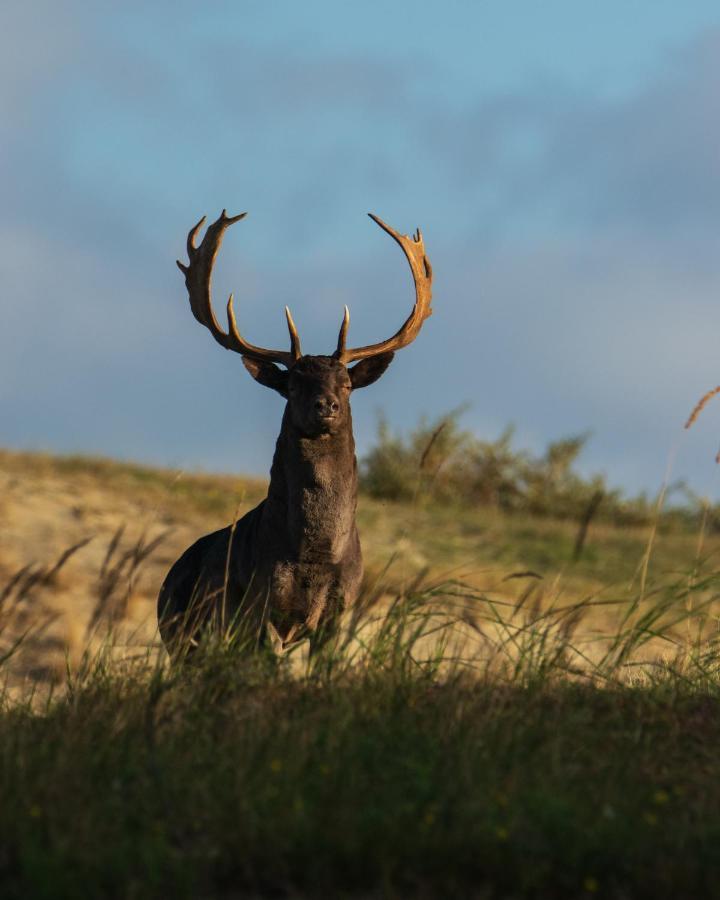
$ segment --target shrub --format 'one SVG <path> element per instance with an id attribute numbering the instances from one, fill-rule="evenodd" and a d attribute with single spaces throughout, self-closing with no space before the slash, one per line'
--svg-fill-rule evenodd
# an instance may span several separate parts
<path id="1" fill-rule="evenodd" d="M 620 489 L 608 487 L 602 474 L 584 477 L 576 471 L 576 463 L 589 438 L 588 432 L 552 441 L 541 455 L 513 448 L 514 429 L 509 425 L 496 440 L 483 439 L 459 426 L 462 407 L 434 420 L 423 418 L 407 436 L 393 431 L 384 416 L 379 417 L 376 443 L 361 461 L 361 488 L 372 497 L 395 501 L 421 500 L 425 502 L 490 507 L 506 512 L 577 520 L 596 515 L 617 525 L 631 526 L 648 524 L 656 519 L 658 503 L 643 493 L 631 498 L 625 497 Z M 709 509 L 680 482 L 669 487 L 664 496 L 682 494 L 684 503 L 668 507 L 662 515 L 662 526 L 695 527 L 704 514 L 710 528 L 720 528 L 719 510 Z"/>

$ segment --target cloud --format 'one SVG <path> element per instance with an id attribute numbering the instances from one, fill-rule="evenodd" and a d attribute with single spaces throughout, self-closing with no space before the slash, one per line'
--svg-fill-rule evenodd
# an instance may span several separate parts
<path id="1" fill-rule="evenodd" d="M 110 23 L 92 15 L 84 25 L 43 29 L 39 63 L 13 56 L 21 75 L 1 79 L 11 115 L 4 123 L 9 170 L 0 217 L 3 330 L 0 336 L 0 410 L 5 442 L 130 455 L 162 461 L 265 471 L 280 418 L 277 400 L 257 387 L 191 318 L 173 259 L 183 252 L 185 232 L 201 213 L 240 203 L 254 214 L 229 235 L 217 267 L 216 303 L 235 290 L 241 327 L 252 341 L 273 346 L 286 339 L 281 309 L 289 301 L 309 352 L 325 352 L 334 345 L 343 303 L 352 307 L 352 342 L 376 341 L 396 330 L 411 304 L 411 281 L 399 250 L 362 216 L 370 208 L 404 231 L 422 223 L 436 274 L 435 312 L 416 345 L 400 354 L 378 388 L 356 398 L 359 448 L 368 446 L 375 406 L 383 404 L 399 427 L 471 400 L 467 423 L 490 436 L 514 420 L 521 438 L 538 446 L 563 434 L 594 428 L 587 464 L 631 485 L 657 485 L 665 465 L 665 449 L 697 395 L 719 380 L 714 349 L 715 306 L 720 288 L 720 256 L 715 224 L 720 213 L 719 30 L 665 59 L 656 76 L 635 92 L 611 99 L 544 80 L 523 91 L 481 97 L 472 89 L 445 102 L 441 66 L 435 91 L 426 97 L 407 58 L 253 44 L 252 39 L 174 20 L 163 43 L 159 13 L 140 32 L 118 14 Z M 703 424 L 685 466 L 699 470 L 713 437 Z M 29 14 L 14 13 L 18 46 L 37 40 Z"/>
<path id="2" fill-rule="evenodd" d="M 636 92 L 618 99 L 596 96 L 543 80 L 530 91 L 480 99 L 459 111 L 445 112 L 423 132 L 441 168 L 451 164 L 456 185 L 489 202 L 480 208 L 502 226 L 573 228 L 635 227 L 656 232 L 674 232 L 711 226 L 720 212 L 720 120 L 716 114 L 720 100 L 720 28 L 708 29 L 686 48 L 667 54 L 657 77 Z"/>

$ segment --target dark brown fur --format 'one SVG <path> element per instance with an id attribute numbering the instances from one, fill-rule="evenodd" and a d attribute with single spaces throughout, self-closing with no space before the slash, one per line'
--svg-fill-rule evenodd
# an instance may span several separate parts
<path id="1" fill-rule="evenodd" d="M 314 648 L 331 632 L 341 610 L 357 598 L 364 569 L 356 524 L 357 468 L 349 398 L 352 390 L 371 384 L 381 376 L 393 358 L 392 351 L 363 360 L 349 369 L 335 358 L 324 356 L 303 356 L 286 372 L 272 363 L 243 359 L 246 368 L 258 382 L 274 389 L 288 398 L 273 460 L 267 498 L 234 525 L 200 538 L 174 563 L 163 584 L 157 605 L 161 637 L 171 651 L 195 645 L 208 621 L 214 618 L 227 628 L 231 624 L 244 639 L 257 643 L 264 641 L 268 623 L 284 643 L 309 634 Z"/>

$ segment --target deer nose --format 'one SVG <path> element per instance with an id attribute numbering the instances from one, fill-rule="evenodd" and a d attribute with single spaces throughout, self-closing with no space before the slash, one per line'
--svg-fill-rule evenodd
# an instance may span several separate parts
<path id="1" fill-rule="evenodd" d="M 318 414 L 324 416 L 337 414 L 339 407 L 338 401 L 330 397 L 318 397 L 315 402 L 315 409 Z"/>

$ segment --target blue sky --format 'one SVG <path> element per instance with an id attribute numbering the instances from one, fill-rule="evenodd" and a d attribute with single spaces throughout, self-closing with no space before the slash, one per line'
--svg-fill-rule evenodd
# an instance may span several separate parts
<path id="1" fill-rule="evenodd" d="M 281 308 L 290 303 L 307 353 L 332 350 L 345 302 L 352 308 L 351 343 L 375 342 L 395 331 L 411 306 L 412 290 L 403 255 L 364 215 L 373 210 L 405 233 L 421 225 L 435 272 L 435 313 L 414 345 L 400 353 L 382 381 L 354 397 L 356 436 L 360 452 L 372 442 L 379 407 L 399 429 L 467 402 L 464 425 L 490 439 L 515 422 L 519 444 L 540 451 L 552 438 L 592 430 L 582 466 L 632 490 L 657 490 L 671 454 L 674 478 L 685 477 L 697 491 L 717 496 L 720 485 L 712 459 L 720 439 L 720 403 L 684 435 L 681 424 L 698 396 L 720 381 L 720 315 L 720 12 L 716 4 L 629 0 L 622 2 L 271 3 L 58 3 L 41 0 L 4 9 L 0 41 L 2 201 L 0 205 L 0 445 L 98 453 L 178 466 L 264 473 L 269 467 L 282 401 L 250 380 L 237 357 L 221 350 L 191 316 L 174 258 L 182 255 L 186 231 L 203 213 L 251 211 L 227 236 L 214 280 L 217 307 L 233 289 L 242 330 L 251 341 L 275 347 L 287 341 Z"/>

